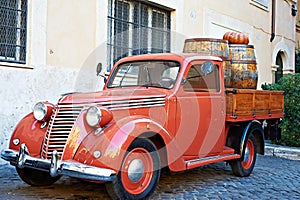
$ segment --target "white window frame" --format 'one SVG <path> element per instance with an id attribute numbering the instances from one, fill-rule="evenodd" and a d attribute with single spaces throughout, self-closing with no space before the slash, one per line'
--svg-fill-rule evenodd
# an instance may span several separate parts
<path id="1" fill-rule="evenodd" d="M 251 4 L 260 8 L 264 10 L 269 11 L 270 9 L 270 0 L 250 0 L 250 4 Z"/>

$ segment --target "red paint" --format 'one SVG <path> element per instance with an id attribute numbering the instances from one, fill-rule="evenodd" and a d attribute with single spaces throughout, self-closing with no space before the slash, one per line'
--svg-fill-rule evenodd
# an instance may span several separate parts
<path id="1" fill-rule="evenodd" d="M 242 161 L 242 165 L 245 170 L 247 170 L 251 168 L 252 162 L 253 164 L 255 154 L 253 153 L 255 153 L 254 150 L 254 145 L 252 141 L 250 140 L 249 139 L 246 145 L 247 150 L 248 148 L 249 154 L 249 158 L 246 160 Z"/>
<path id="2" fill-rule="evenodd" d="M 43 139 L 44 139 L 44 135 L 47 129 L 47 128 L 40 129 L 42 128 L 40 128 L 43 122 L 39 122 L 34 118 L 33 113 L 30 113 L 21 120 L 15 129 L 11 137 L 10 143 L 9 146 L 10 149 L 13 149 L 18 151 L 20 149 L 20 145 L 24 143 L 27 147 L 30 154 L 31 155 L 38 157 L 40 157 L 41 148 Z M 19 139 L 20 141 L 19 145 L 14 145 L 13 142 L 14 139 Z"/>
<path id="3" fill-rule="evenodd" d="M 102 118 L 99 125 L 101 126 L 99 127 L 102 127 L 109 123 L 113 118 L 113 116 L 112 112 L 108 109 L 104 107 L 101 107 L 102 117 Z"/>
<path id="4" fill-rule="evenodd" d="M 129 152 L 124 159 L 123 163 L 121 170 L 121 180 L 124 187 L 124 189 L 133 194 L 139 194 L 145 191 L 148 187 L 151 181 L 151 179 L 153 175 L 153 162 L 150 154 L 145 149 L 141 148 L 136 148 Z M 144 172 L 142 176 L 137 180 L 131 180 L 128 172 L 131 164 L 138 160 L 143 163 L 142 164 L 144 168 Z"/>
<path id="5" fill-rule="evenodd" d="M 55 106 L 51 103 L 47 101 L 48 102 L 44 102 L 44 103 L 47 107 L 47 113 L 43 120 L 41 121 L 45 122 L 48 122 L 49 121 L 52 114 L 53 114 L 53 110 Z"/>

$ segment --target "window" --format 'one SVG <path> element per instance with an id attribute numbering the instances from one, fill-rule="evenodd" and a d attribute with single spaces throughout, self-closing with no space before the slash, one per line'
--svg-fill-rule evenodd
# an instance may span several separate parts
<path id="1" fill-rule="evenodd" d="M 281 52 L 279 52 L 276 57 L 276 64 L 278 67 L 276 72 L 275 73 L 275 83 L 278 83 L 279 79 L 283 76 L 283 61 L 282 56 L 283 58 L 283 53 Z"/>
<path id="2" fill-rule="evenodd" d="M 12 62 L 21 63 L 25 63 L 26 59 L 26 27 L 27 5 L 27 0 L 0 0 L 0 61 Z"/>
<path id="3" fill-rule="evenodd" d="M 189 92 L 219 92 L 220 90 L 218 67 L 219 66 L 214 65 L 214 68 L 210 73 L 206 74 L 204 73 L 202 68 L 203 64 L 194 64 L 189 70 L 189 71 L 186 78 L 186 82 L 183 87 L 184 91 Z"/>
<path id="4" fill-rule="evenodd" d="M 116 67 L 111 78 L 108 83 L 108 87 L 130 87 L 134 86 L 153 87 L 169 89 L 173 88 L 175 84 L 180 68 L 180 64 L 174 61 L 166 61 L 152 60 L 146 61 L 136 61 L 132 62 L 124 63 Z"/>
<path id="5" fill-rule="evenodd" d="M 108 62 L 109 70 L 112 65 L 120 59 L 127 56 L 154 53 L 170 52 L 170 11 L 146 3 L 141 1 L 119 0 L 109 0 L 108 29 Z"/>

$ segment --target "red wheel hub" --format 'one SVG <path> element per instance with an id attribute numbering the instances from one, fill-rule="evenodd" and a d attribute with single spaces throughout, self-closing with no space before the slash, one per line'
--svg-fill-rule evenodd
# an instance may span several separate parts
<path id="1" fill-rule="evenodd" d="M 244 161 L 243 159 L 242 164 L 243 168 L 247 170 L 250 169 L 254 159 L 254 146 L 253 142 L 249 139 L 248 139 L 244 155 Z"/>
<path id="2" fill-rule="evenodd" d="M 139 194 L 146 190 L 150 183 L 152 179 L 153 173 L 153 161 L 151 156 L 149 152 L 143 148 L 136 148 L 134 149 L 128 153 L 123 162 L 121 170 L 121 177 L 122 183 L 126 191 L 132 194 Z"/>

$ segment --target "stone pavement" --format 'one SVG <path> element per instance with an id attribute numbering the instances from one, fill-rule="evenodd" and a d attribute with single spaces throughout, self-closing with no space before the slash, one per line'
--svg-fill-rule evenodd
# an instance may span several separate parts
<path id="1" fill-rule="evenodd" d="M 175 173 L 171 173 L 163 172 L 157 188 L 151 199 L 245 199 L 300 199 L 300 161 L 291 160 L 283 158 L 271 156 L 258 156 L 256 165 L 253 172 L 250 177 L 239 178 L 233 175 L 230 167 L 224 163 L 218 163 L 183 172 Z M 0 199 L 22 199 L 26 200 L 37 199 L 109 199 L 103 184 L 89 183 L 68 177 L 64 177 L 52 186 L 44 187 L 31 187 L 21 181 L 18 176 L 15 170 L 11 165 L 0 165 Z M 270 148 L 276 148 L 272 144 Z"/>

